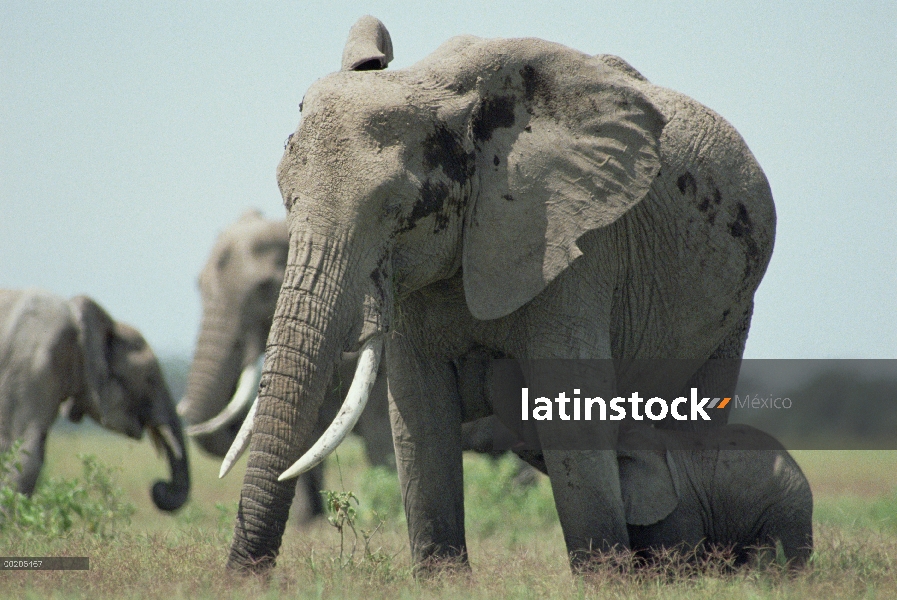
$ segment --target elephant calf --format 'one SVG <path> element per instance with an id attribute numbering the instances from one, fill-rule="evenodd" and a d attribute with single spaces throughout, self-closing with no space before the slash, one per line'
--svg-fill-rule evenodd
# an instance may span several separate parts
<path id="1" fill-rule="evenodd" d="M 659 430 L 643 426 L 628 426 L 621 431 L 618 446 L 621 487 L 631 547 L 648 558 L 663 548 L 702 552 L 703 545 L 732 548 L 738 565 L 747 562 L 759 548 L 773 548 L 779 541 L 790 566 L 799 567 L 805 563 L 812 549 L 812 496 L 808 481 L 793 458 L 773 437 L 746 425 L 732 425 L 700 433 Z"/>
<path id="2" fill-rule="evenodd" d="M 132 327 L 115 321 L 92 299 L 80 295 L 69 300 L 35 290 L 17 291 L 0 290 L 0 451 L 7 451 L 17 440 L 22 442 L 21 470 L 13 476 L 13 483 L 21 493 L 33 493 L 44 458 L 46 437 L 64 402 L 68 400 L 68 417 L 77 422 L 86 414 L 108 429 L 137 438 L 148 428 L 157 446 L 165 449 L 172 473 L 172 482 L 156 482 L 152 489 L 153 502 L 161 510 L 172 511 L 181 507 L 187 498 L 190 484 L 187 455 L 180 423 L 156 357 L 140 333 Z"/>

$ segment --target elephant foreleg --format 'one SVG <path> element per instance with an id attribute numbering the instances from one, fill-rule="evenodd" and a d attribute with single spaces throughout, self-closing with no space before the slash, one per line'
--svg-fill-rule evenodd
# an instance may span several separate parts
<path id="1" fill-rule="evenodd" d="M 577 571 L 587 566 L 592 552 L 628 548 L 629 541 L 622 499 L 616 450 L 618 429 L 615 421 L 575 421 L 569 411 L 565 418 L 559 402 L 551 420 L 534 420 L 572 567 Z M 561 391 L 578 394 L 577 387 L 608 401 L 616 395 L 616 377 L 611 360 L 596 361 L 568 360 L 577 357 L 610 357 L 610 347 L 599 309 L 583 301 L 575 305 L 579 314 L 564 311 L 562 306 L 551 306 L 557 298 L 546 298 L 544 302 L 552 307 L 544 312 L 553 316 L 529 323 L 529 347 L 525 354 L 532 359 L 525 363 L 524 376 L 530 388 L 530 398 L 556 398 Z M 596 294 L 596 305 L 602 305 Z"/>
<path id="2" fill-rule="evenodd" d="M 367 457 L 369 462 L 373 466 L 394 467 L 395 459 L 392 434 L 389 417 L 387 378 L 382 367 L 374 386 L 371 391 L 368 403 L 357 424 L 355 430 L 363 439 Z"/>
<path id="3" fill-rule="evenodd" d="M 29 427 L 23 439 L 23 443 L 20 448 L 19 461 L 21 469 L 18 473 L 13 475 L 16 488 L 20 493 L 30 496 L 34 490 L 44 462 L 47 431 L 37 427 Z"/>
<path id="4" fill-rule="evenodd" d="M 627 548 L 629 544 L 621 496 L 616 452 L 611 450 L 556 450 L 544 449 L 544 456 L 560 521 L 572 567 L 577 570 L 586 566 L 593 552 Z"/>
<path id="5" fill-rule="evenodd" d="M 405 339 L 396 335 L 387 345 L 390 413 L 396 453 L 397 468 L 408 526 L 412 558 L 418 573 L 459 565 L 463 568 L 468 568 L 464 521 L 461 433 L 461 407 L 452 363 L 435 361 L 415 354 Z"/>

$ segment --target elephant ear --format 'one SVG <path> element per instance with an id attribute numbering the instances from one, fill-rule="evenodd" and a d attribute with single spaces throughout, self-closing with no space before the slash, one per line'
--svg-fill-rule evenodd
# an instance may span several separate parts
<path id="1" fill-rule="evenodd" d="M 498 57 L 477 80 L 477 104 L 473 107 L 469 132 L 476 148 L 478 185 L 473 194 L 474 207 L 467 212 L 463 248 L 463 277 L 468 306 L 475 317 L 483 320 L 503 317 L 532 299 L 582 253 L 576 241 L 587 232 L 610 225 L 639 203 L 646 195 L 660 168 L 658 141 L 665 123 L 664 117 L 636 87 L 632 79 L 599 60 L 542 40 L 499 40 L 493 54 Z"/>
<path id="2" fill-rule="evenodd" d="M 343 53 L 341 69 L 345 71 L 384 70 L 393 58 L 393 51 L 391 39 L 388 31 L 381 21 L 372 16 L 368 15 L 360 18 L 351 28 Z"/>
<path id="3" fill-rule="evenodd" d="M 83 353 L 85 392 L 85 399 L 87 403 L 87 412 L 102 425 L 108 426 L 107 417 L 120 411 L 123 400 L 120 386 L 113 381 L 111 369 L 112 345 L 114 337 L 115 323 L 106 311 L 90 298 L 85 296 L 78 296 L 71 299 L 70 306 L 78 328 L 78 341 Z"/>
<path id="4" fill-rule="evenodd" d="M 659 522 L 674 511 L 679 502 L 679 473 L 669 452 L 662 444 L 651 427 L 635 427 L 630 429 L 621 428 L 618 444 L 618 458 L 620 482 L 626 522 L 631 525 L 645 526 Z"/>

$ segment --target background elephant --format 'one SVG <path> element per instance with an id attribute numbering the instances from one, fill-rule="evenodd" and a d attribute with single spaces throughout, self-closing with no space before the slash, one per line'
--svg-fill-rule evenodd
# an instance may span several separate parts
<path id="1" fill-rule="evenodd" d="M 181 427 L 156 357 L 139 332 L 126 324 L 116 322 L 92 299 L 81 295 L 68 300 L 39 291 L 0 291 L 0 450 L 8 450 L 16 440 L 23 440 L 22 469 L 15 480 L 19 491 L 26 494 L 33 492 L 44 458 L 46 437 L 64 401 L 69 400 L 68 417 L 76 423 L 86 414 L 104 427 L 139 440 L 147 428 L 158 448 L 164 448 L 172 473 L 172 482 L 156 482 L 152 488 L 152 498 L 159 510 L 172 511 L 182 506 L 188 497 L 190 483 L 187 454 Z"/>
<path id="2" fill-rule="evenodd" d="M 609 399 L 641 379 L 634 359 L 690 359 L 693 369 L 661 374 L 668 389 L 734 389 L 752 312 L 753 297 L 772 253 L 776 215 L 767 179 L 740 136 L 724 119 L 688 97 L 653 85 L 618 57 L 593 56 L 537 39 L 482 39 L 466 36 L 450 40 L 421 62 L 398 72 L 346 69 L 318 80 L 304 96 L 301 124 L 289 139 L 277 175 L 288 216 L 290 258 L 268 342 L 257 411 L 247 467 L 228 565 L 234 569 L 266 569 L 275 563 L 291 497 L 291 483 L 279 480 L 308 443 L 337 356 L 362 347 L 362 361 L 377 359 L 383 342 L 389 377 L 390 417 L 414 563 L 423 568 L 450 560 L 466 564 L 461 449 L 462 402 L 455 360 L 476 348 L 515 359 L 615 359 L 593 375 L 603 384 L 596 394 Z M 555 427 L 536 426 L 566 542 L 574 566 L 586 561 L 590 551 L 629 545 L 616 453 L 617 427 L 604 421 L 589 432 L 604 450 L 566 451 Z M 367 48 L 372 56 L 344 56 L 343 65 L 384 66 L 390 54 L 384 26 L 367 16 L 350 33 L 347 55 Z M 720 373 L 712 368 L 718 358 L 732 359 L 735 367 Z M 531 371 L 527 383 L 538 389 L 547 374 Z"/>
<path id="3" fill-rule="evenodd" d="M 287 259 L 288 234 L 285 222 L 265 219 L 258 210 L 247 211 L 220 234 L 200 275 L 199 282 L 203 303 L 203 317 L 184 397 L 178 405 L 178 411 L 190 426 L 186 430 L 212 456 L 224 457 L 231 445 L 256 393 L 258 380 L 252 375 L 268 334 Z M 374 465 L 394 467 L 394 451 L 387 404 L 385 365 L 381 369 L 366 407 L 354 429 L 363 439 L 369 462 Z M 339 362 L 319 413 L 316 434 L 320 434 L 331 421 L 343 400 L 356 368 L 355 357 L 344 357 Z M 317 466 L 298 480 L 293 512 L 300 520 L 322 514 L 323 467 Z M 468 375 L 463 379 L 472 382 L 467 396 L 474 398 L 471 404 L 482 402 L 487 355 L 472 353 L 457 364 L 459 371 Z M 470 429 L 464 444 L 465 448 L 493 454 L 488 432 Z M 534 476 L 530 470 L 521 470 L 523 481 Z"/>
<path id="4" fill-rule="evenodd" d="M 758 547 L 773 548 L 780 542 L 786 558 L 793 567 L 804 566 L 812 550 L 812 495 L 808 481 L 790 454 L 771 436 L 750 426 L 730 425 L 702 433 L 658 430 L 639 425 L 622 427 L 619 438 L 619 462 L 621 485 L 631 548 L 650 555 L 665 547 L 688 551 L 708 545 L 733 548 L 736 564 L 747 563 Z"/>
<path id="5" fill-rule="evenodd" d="M 222 458 L 229 449 L 257 391 L 257 363 L 264 349 L 287 261 L 288 235 L 285 222 L 264 219 L 260 212 L 253 210 L 245 213 L 219 235 L 199 278 L 203 309 L 202 321 L 188 378 L 187 390 L 176 408 L 190 426 L 187 431 L 205 451 Z M 356 428 L 364 441 L 369 461 L 375 465 L 394 466 L 394 455 L 388 417 L 385 377 L 381 377 L 369 403 Z M 302 520 L 323 513 L 322 495 L 323 468 L 317 467 L 301 478 L 296 487 L 296 511 Z M 340 405 L 355 368 L 355 360 L 342 360 L 327 391 L 327 399 L 320 410 L 321 432 L 332 419 Z M 244 397 L 230 402 L 235 395 Z M 231 411 L 222 416 L 227 406 Z"/>

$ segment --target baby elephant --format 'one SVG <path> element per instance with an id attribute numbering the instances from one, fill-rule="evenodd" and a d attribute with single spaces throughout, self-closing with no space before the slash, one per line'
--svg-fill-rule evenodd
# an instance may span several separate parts
<path id="1" fill-rule="evenodd" d="M 731 425 L 699 433 L 659 430 L 644 426 L 627 424 L 620 432 L 618 447 L 621 486 L 631 547 L 643 556 L 650 557 L 662 548 L 701 552 L 708 546 L 732 548 L 737 564 L 748 562 L 760 548 L 774 548 L 779 541 L 791 568 L 803 566 L 812 551 L 812 496 L 808 481 L 795 461 L 780 443 L 766 433 L 745 425 Z"/>

